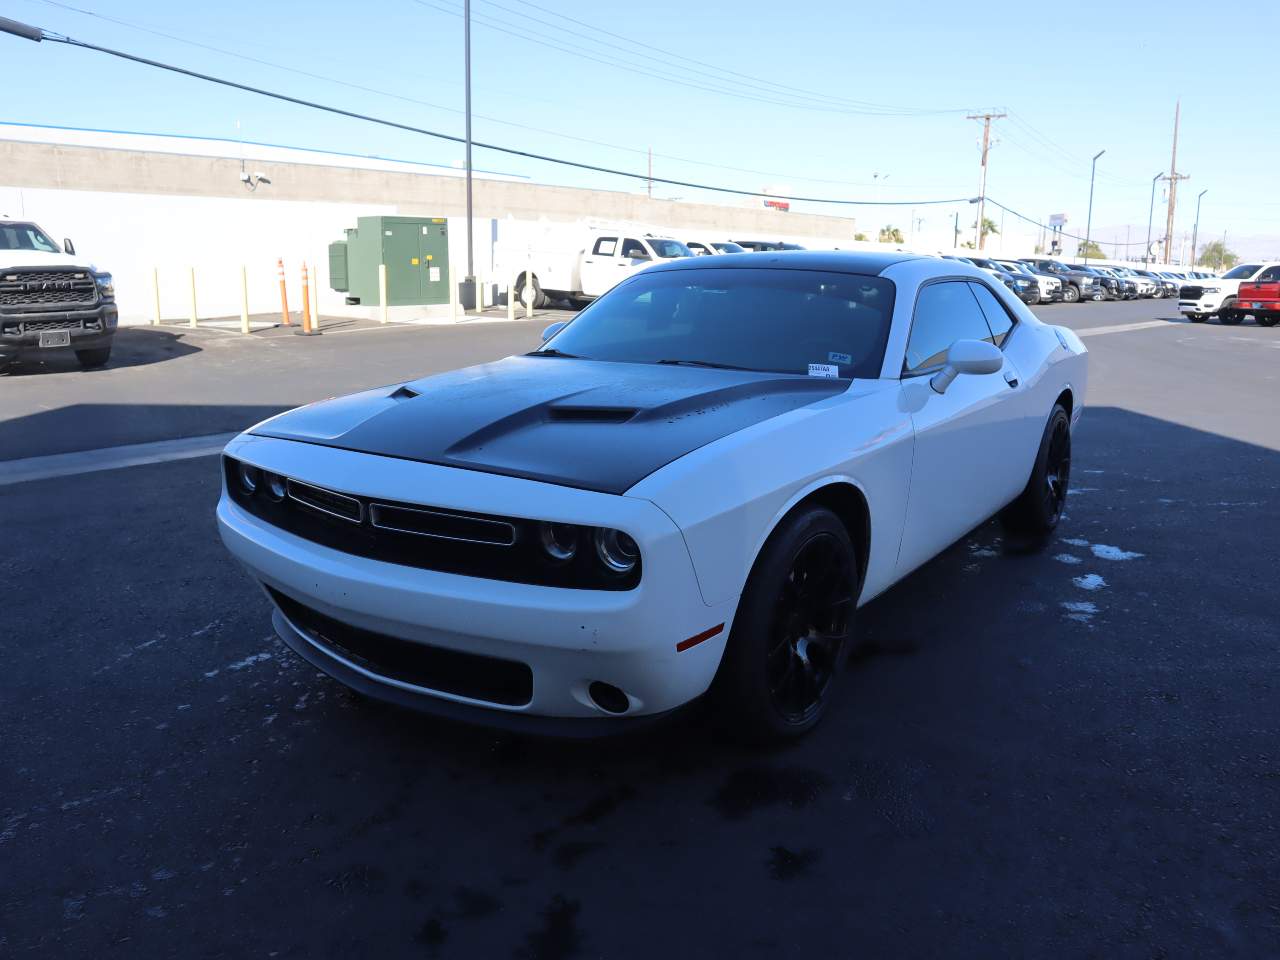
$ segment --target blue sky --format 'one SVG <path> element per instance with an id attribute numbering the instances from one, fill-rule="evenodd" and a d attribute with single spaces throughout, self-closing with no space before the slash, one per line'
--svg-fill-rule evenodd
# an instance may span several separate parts
<path id="1" fill-rule="evenodd" d="M 642 173 L 652 147 L 655 175 L 753 190 L 784 187 L 797 194 L 888 201 L 961 197 L 977 194 L 980 125 L 964 113 L 992 108 L 1012 116 L 995 124 L 987 195 L 1038 219 L 1063 211 L 1073 232 L 1084 233 L 1091 155 L 1104 148 L 1095 191 L 1092 234 L 1104 242 L 1145 239 L 1152 175 L 1168 168 L 1175 99 L 1183 102 L 1179 170 L 1192 176 L 1180 186 L 1176 232 L 1191 231 L 1197 193 L 1206 188 L 1199 237 L 1221 237 L 1246 254 L 1280 254 L 1280 199 L 1272 184 L 1280 138 L 1268 101 L 1274 73 L 1263 58 L 1237 55 L 1247 39 L 1280 36 L 1280 3 L 1197 3 L 1099 3 L 991 5 L 922 1 L 873 6 L 828 0 L 783 6 L 775 2 L 591 4 L 577 0 L 472 0 L 475 138 Z M 362 4 L 222 1 L 216 4 L 70 0 L 70 5 L 135 25 L 119 25 L 46 0 L 8 0 L 0 14 L 72 36 L 347 108 L 453 133 L 462 133 L 461 0 L 367 0 Z M 224 137 L 252 140 L 445 163 L 460 161 L 461 147 L 281 104 L 70 48 L 1 37 L 7 84 L 0 120 Z M 637 190 L 643 185 L 480 151 L 475 165 L 554 182 Z M 854 215 L 869 233 L 890 221 L 908 231 L 909 210 L 795 206 Z M 926 233 L 950 219 L 952 208 L 918 208 Z M 657 187 L 655 196 L 703 197 L 685 188 Z M 239 54 L 245 59 L 156 34 L 161 33 Z M 1164 220 L 1157 192 L 1156 234 Z"/>

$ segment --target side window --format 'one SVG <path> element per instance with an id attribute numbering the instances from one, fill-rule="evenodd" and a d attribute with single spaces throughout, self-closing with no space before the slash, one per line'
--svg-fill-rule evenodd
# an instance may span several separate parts
<path id="1" fill-rule="evenodd" d="M 617 245 L 617 237 L 601 237 L 597 241 L 593 249 L 592 254 L 600 256 L 614 256 Z"/>
<path id="2" fill-rule="evenodd" d="M 991 335 L 987 338 L 998 347 L 1002 347 L 1013 326 L 1014 322 L 1007 310 L 989 288 L 979 283 L 971 283 L 970 286 L 976 298 L 990 328 Z"/>
<path id="3" fill-rule="evenodd" d="M 1280 266 L 1276 266 L 1267 269 L 1262 272 L 1254 282 L 1259 283 L 1275 283 L 1280 282 Z"/>
<path id="4" fill-rule="evenodd" d="M 686 245 L 695 256 L 708 255 L 710 252 L 703 244 L 696 242 L 689 242 Z"/>
<path id="5" fill-rule="evenodd" d="M 623 241 L 621 256 L 625 258 L 649 258 L 649 253 L 638 240 L 628 238 Z"/>
<path id="6" fill-rule="evenodd" d="M 951 344 L 960 339 L 990 340 L 991 332 L 976 299 L 965 281 L 946 281 L 927 285 L 922 288 L 918 296 L 904 363 L 904 374 L 911 375 L 941 365 Z"/>

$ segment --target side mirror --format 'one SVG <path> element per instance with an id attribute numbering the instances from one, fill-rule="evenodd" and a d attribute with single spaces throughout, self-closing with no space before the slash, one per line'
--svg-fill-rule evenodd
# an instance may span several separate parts
<path id="1" fill-rule="evenodd" d="M 75 255 L 75 247 L 72 241 L 68 238 L 64 238 L 63 243 L 64 252 L 70 255 Z"/>
<path id="2" fill-rule="evenodd" d="M 972 374 L 979 375 L 995 373 L 1001 370 L 1004 360 L 1003 354 L 994 344 L 979 340 L 963 339 L 954 342 L 949 348 L 944 367 L 930 379 L 930 385 L 936 393 L 943 394 L 959 374 Z"/>
<path id="3" fill-rule="evenodd" d="M 635 251 L 628 255 L 634 262 L 648 261 L 652 258 L 648 254 L 642 251 Z"/>
<path id="4" fill-rule="evenodd" d="M 560 321 L 551 324 L 544 329 L 541 336 L 544 343 L 556 334 L 567 325 L 567 321 Z"/>

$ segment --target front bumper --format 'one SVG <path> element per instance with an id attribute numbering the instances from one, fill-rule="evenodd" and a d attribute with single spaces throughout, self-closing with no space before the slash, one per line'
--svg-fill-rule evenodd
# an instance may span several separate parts
<path id="1" fill-rule="evenodd" d="M 1220 295 L 1215 295 L 1210 297 L 1205 297 L 1198 300 L 1179 300 L 1179 311 L 1184 314 L 1215 314 L 1227 297 Z"/>
<path id="2" fill-rule="evenodd" d="M 118 325 L 118 309 L 114 301 L 83 309 L 40 312 L 12 312 L 0 313 L 0 357 L 11 359 L 23 353 L 56 349 L 83 350 L 110 347 Z M 69 343 L 60 347 L 41 347 L 41 333 L 56 333 L 66 331 Z"/>
<path id="3" fill-rule="evenodd" d="M 274 622 L 283 640 L 313 665 L 363 693 L 422 710 L 492 718 L 500 726 L 546 726 L 539 718 L 607 724 L 660 715 L 697 698 L 711 685 L 730 629 L 736 600 L 712 606 L 704 604 L 682 534 L 666 514 L 647 501 L 268 438 L 240 437 L 228 446 L 228 454 L 271 470 L 331 488 L 420 503 L 427 489 L 434 507 L 511 513 L 513 503 L 534 504 L 522 513 L 554 521 L 617 526 L 635 537 L 645 560 L 640 585 L 627 591 L 570 589 L 477 578 L 371 560 L 325 547 L 266 524 L 223 495 L 216 510 L 223 543 L 267 591 L 276 608 Z M 392 641 L 411 651 L 420 644 L 426 661 L 439 649 L 467 655 L 478 669 L 491 660 L 526 665 L 533 676 L 527 702 L 513 703 L 442 689 L 403 670 L 343 654 L 343 648 L 319 642 L 306 623 L 294 623 L 288 614 L 301 609 Z M 595 703 L 588 690 L 596 680 L 624 691 L 628 707 L 615 715 Z M 679 652 L 676 644 L 724 624 L 711 638 Z"/>

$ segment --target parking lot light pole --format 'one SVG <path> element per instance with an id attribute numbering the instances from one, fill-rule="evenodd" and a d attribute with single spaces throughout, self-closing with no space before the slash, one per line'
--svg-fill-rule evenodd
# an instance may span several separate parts
<path id="1" fill-rule="evenodd" d="M 1192 268 L 1194 269 L 1197 263 L 1197 247 L 1199 218 L 1200 220 L 1201 199 L 1208 191 L 1207 187 L 1198 194 L 1197 199 L 1196 217 L 1193 229 L 1192 242 Z"/>
<path id="2" fill-rule="evenodd" d="M 1154 203 L 1154 196 L 1156 184 L 1163 174 L 1163 171 L 1156 174 L 1152 179 L 1151 198 L 1149 209 L 1149 217 L 1147 239 L 1144 254 L 1144 266 L 1149 265 L 1153 260 L 1150 249 Z"/>
<path id="3" fill-rule="evenodd" d="M 1087 220 L 1085 246 L 1084 251 L 1085 255 L 1084 258 L 1087 262 L 1090 246 L 1092 205 L 1094 190 L 1094 181 L 1096 173 L 1096 160 L 1106 152 L 1105 149 L 1100 151 L 1092 157 L 1091 172 L 1091 179 Z"/>
<path id="4" fill-rule="evenodd" d="M 467 262 L 466 276 L 464 282 L 468 291 L 474 291 L 473 232 L 472 165 L 472 132 L 471 83 L 470 0 L 464 0 L 464 59 L 465 81 L 465 149 Z"/>

